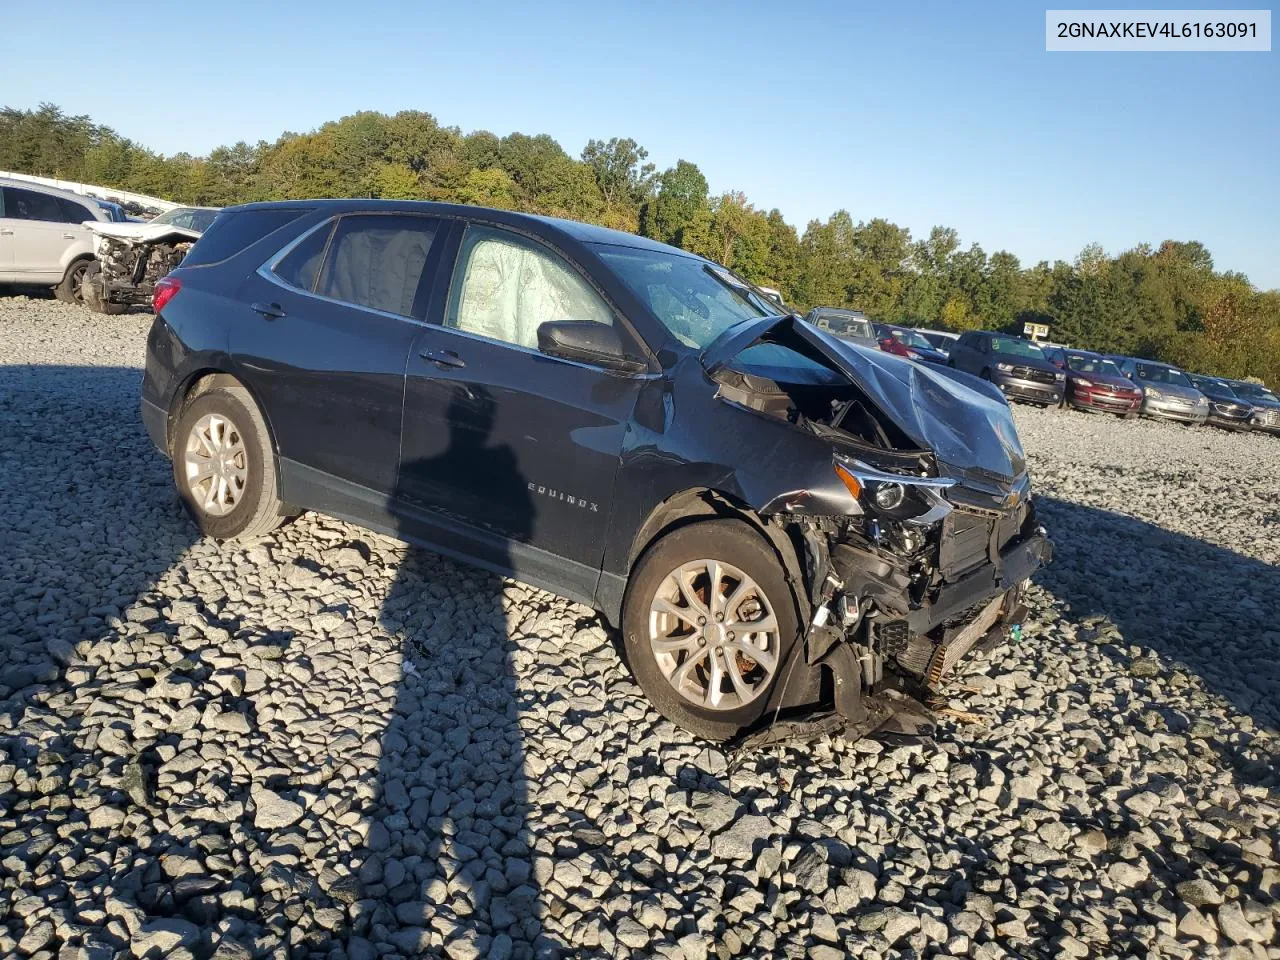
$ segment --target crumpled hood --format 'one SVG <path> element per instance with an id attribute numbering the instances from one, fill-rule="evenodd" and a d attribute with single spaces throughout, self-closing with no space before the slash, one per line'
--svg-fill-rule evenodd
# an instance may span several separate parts
<path id="1" fill-rule="evenodd" d="M 1026 472 L 1025 456 L 1007 402 L 980 380 L 944 367 L 917 363 L 841 340 L 793 316 L 744 321 L 728 329 L 704 350 L 701 360 L 709 374 L 729 363 L 754 343 L 777 343 L 842 372 L 858 387 L 920 448 L 932 451 L 944 473 L 984 486 L 982 480 L 1007 488 Z"/>
<path id="2" fill-rule="evenodd" d="M 89 221 L 84 224 L 94 233 L 127 243 L 156 243 L 168 239 L 178 242 L 195 241 L 201 237 L 200 231 L 168 224 L 103 222 Z"/>

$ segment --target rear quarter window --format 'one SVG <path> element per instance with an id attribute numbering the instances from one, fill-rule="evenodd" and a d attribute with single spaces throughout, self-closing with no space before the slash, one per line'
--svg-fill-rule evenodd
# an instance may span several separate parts
<path id="1" fill-rule="evenodd" d="M 298 208 L 267 208 L 263 209 L 229 210 L 220 214 L 203 234 L 181 263 L 183 267 L 207 265 L 226 260 L 306 214 L 310 210 Z"/>

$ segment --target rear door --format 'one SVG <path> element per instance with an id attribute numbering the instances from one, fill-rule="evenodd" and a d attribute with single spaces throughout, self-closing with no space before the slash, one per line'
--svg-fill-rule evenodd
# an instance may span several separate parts
<path id="1" fill-rule="evenodd" d="M 553 320 L 593 321 L 617 326 L 625 343 L 630 337 L 601 293 L 578 267 L 542 242 L 492 225 L 468 224 L 462 237 L 444 308 L 443 325 L 424 329 L 409 355 L 399 496 L 406 506 L 443 523 L 465 523 L 475 541 L 464 549 L 481 562 L 590 598 L 598 574 L 620 452 L 642 380 L 612 373 L 598 366 L 548 356 L 537 349 L 537 327 Z"/>
<path id="2" fill-rule="evenodd" d="M 312 488 L 338 489 L 351 498 L 384 507 L 393 491 L 398 461 L 406 359 L 410 346 L 421 333 L 443 230 L 438 219 L 413 213 L 353 213 L 332 218 L 306 232 L 244 282 L 237 299 L 246 304 L 245 322 L 233 327 L 231 349 L 236 363 L 268 412 L 287 483 L 300 480 Z"/>

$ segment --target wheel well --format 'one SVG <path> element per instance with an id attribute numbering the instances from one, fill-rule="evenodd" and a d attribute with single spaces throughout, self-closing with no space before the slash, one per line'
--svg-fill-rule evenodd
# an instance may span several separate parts
<path id="1" fill-rule="evenodd" d="M 60 282 L 65 282 L 72 272 L 78 265 L 83 264 L 87 265 L 96 262 L 96 257 L 91 254 L 80 254 L 69 261 L 64 271 L 63 276 Z"/>
<path id="2" fill-rule="evenodd" d="M 166 428 L 166 443 L 167 451 L 172 457 L 173 449 L 173 428 L 184 407 L 199 396 L 219 386 L 237 386 L 247 392 L 255 404 L 267 427 L 268 441 L 278 460 L 279 453 L 270 419 L 264 407 L 251 387 L 233 375 L 216 369 L 206 369 L 197 371 L 189 376 L 175 393 L 168 414 Z M 277 482 L 280 473 L 277 469 Z"/>
<path id="3" fill-rule="evenodd" d="M 789 530 L 777 524 L 768 522 L 755 511 L 735 497 L 710 488 L 694 488 L 676 494 L 659 504 L 642 525 L 633 543 L 628 561 L 628 575 L 643 554 L 662 537 L 683 526 L 708 519 L 729 518 L 741 520 L 756 530 L 775 550 L 793 590 L 803 618 L 807 618 L 809 609 L 809 591 L 804 574 L 805 566 L 801 561 L 803 547 Z"/>

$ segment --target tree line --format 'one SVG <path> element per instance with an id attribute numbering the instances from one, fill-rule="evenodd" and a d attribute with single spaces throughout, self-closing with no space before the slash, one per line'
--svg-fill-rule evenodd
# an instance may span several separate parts
<path id="1" fill-rule="evenodd" d="M 467 203 L 566 217 L 642 234 L 720 261 L 756 284 L 777 288 L 797 308 L 825 305 L 861 308 L 873 319 L 935 328 L 1020 330 L 1026 321 L 1048 323 L 1051 339 L 1080 347 L 1167 360 L 1195 370 L 1233 377 L 1254 376 L 1280 387 L 1280 291 L 1257 291 L 1243 274 L 1216 270 L 1210 253 L 1200 242 L 1170 240 L 1109 255 L 1097 245 L 1086 246 L 1075 260 L 1023 266 L 1016 254 L 963 245 L 956 230 L 937 225 L 922 239 L 882 217 L 857 222 L 845 209 L 808 223 L 801 234 L 775 209 L 759 209 L 737 190 L 714 195 L 697 164 L 683 159 L 660 173 L 635 139 L 590 140 L 576 159 L 548 134 L 463 132 L 419 111 L 356 113 L 306 133 L 285 132 L 276 141 L 218 147 L 205 156 L 158 154 L 83 116 L 69 116 L 56 106 L 44 103 L 35 110 L 0 108 L 0 168 L 129 189 L 185 203 L 220 206 L 257 200 L 363 196 Z"/>

